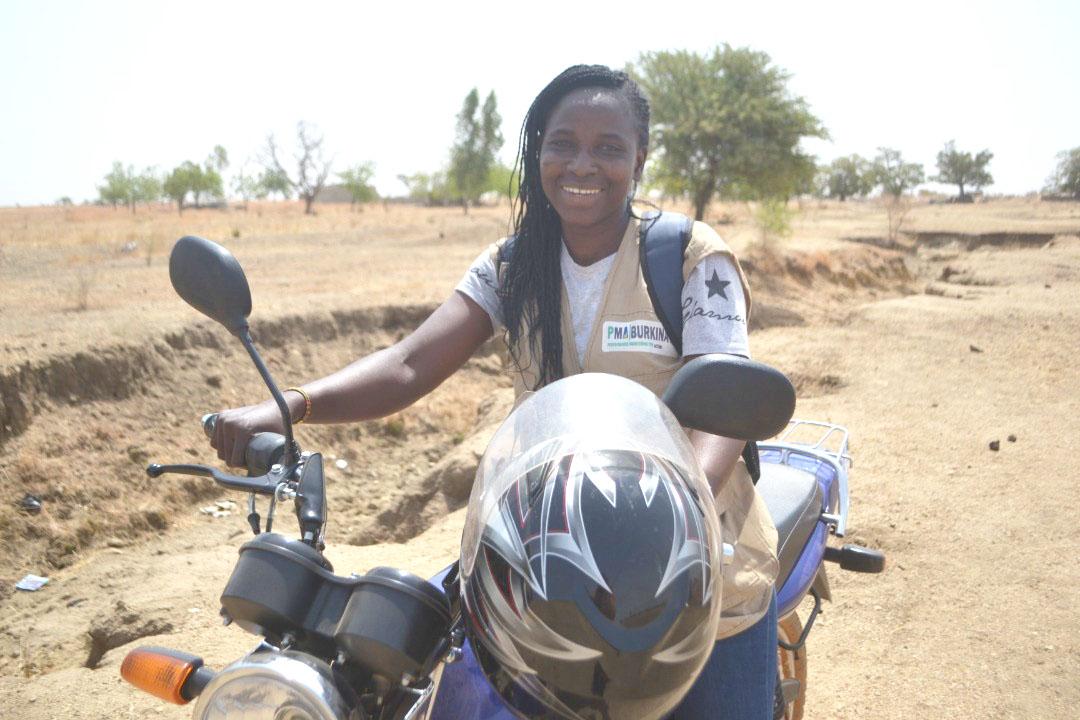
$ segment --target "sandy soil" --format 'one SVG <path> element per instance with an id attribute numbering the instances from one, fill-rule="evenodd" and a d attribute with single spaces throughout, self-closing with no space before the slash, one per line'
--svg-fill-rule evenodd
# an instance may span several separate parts
<path id="1" fill-rule="evenodd" d="M 834 599 L 811 635 L 808 718 L 1071 718 L 1080 698 L 1074 663 L 1080 661 L 1080 574 L 1073 559 L 1080 547 L 1076 475 L 1080 318 L 1080 211 L 1055 209 L 1053 217 L 1030 217 L 990 205 L 983 208 L 928 208 L 912 222 L 922 230 L 969 231 L 976 217 L 981 230 L 1047 228 L 1061 234 L 1047 246 L 935 249 L 902 258 L 909 277 L 863 246 L 854 254 L 836 238 L 878 222 L 868 211 L 819 209 L 788 245 L 751 256 L 763 306 L 786 320 L 753 331 L 754 356 L 792 373 L 802 391 L 796 415 L 839 422 L 851 429 L 854 458 L 850 540 L 884 550 L 890 565 L 881 577 L 831 572 Z M 117 670 L 128 645 L 108 650 L 94 669 L 86 668 L 91 630 L 126 628 L 145 635 L 136 644 L 165 644 L 196 652 L 219 668 L 252 646 L 255 639 L 217 621 L 217 597 L 247 532 L 240 516 L 213 518 L 196 510 L 225 494 L 181 482 L 169 490 L 141 481 L 139 467 L 148 457 L 210 460 L 191 421 L 209 404 L 225 404 L 256 394 L 258 384 L 226 339 L 175 317 L 164 331 L 130 318 L 116 347 L 130 348 L 133 338 L 158 338 L 157 355 L 119 377 L 136 385 L 122 397 L 57 393 L 36 369 L 72 356 L 31 350 L 29 330 L 6 356 L 4 404 L 25 403 L 25 424 L 6 435 L 0 471 L 14 493 L 0 518 L 14 551 L 1 568 L 6 590 L 0 594 L 0 716 L 24 718 L 185 717 L 189 710 L 163 705 L 123 684 Z M 308 429 L 301 442 L 349 460 L 348 469 L 332 474 L 330 556 L 340 573 L 390 564 L 428 575 L 453 559 L 462 520 L 459 495 L 431 487 L 454 457 L 475 456 L 473 429 L 488 424 L 476 401 L 503 385 L 491 347 L 423 406 L 397 420 L 348 429 Z M 335 298 L 317 295 L 314 309 L 299 316 L 258 300 L 271 267 L 250 272 L 266 339 L 303 335 L 309 351 L 269 341 L 271 367 L 289 378 L 315 374 L 392 340 L 425 310 L 390 312 L 366 297 L 331 314 Z M 463 224 L 446 233 L 454 255 L 443 292 L 481 245 Z M 9 509 L 24 490 L 46 488 L 46 511 L 31 519 Z M 10 579 L 35 570 L 53 579 L 40 593 L 10 593 Z M 71 348 L 96 346 L 74 323 L 60 336 Z M 19 366 L 36 379 L 29 385 L 9 380 Z M 298 253 L 298 243 L 267 243 L 281 254 Z M 176 315 L 149 302 L 150 317 Z M 74 544 L 67 553 L 52 544 L 58 536 Z M 105 512 L 116 503 L 126 504 L 123 516 Z M 408 541 L 359 546 L 378 538 Z"/>

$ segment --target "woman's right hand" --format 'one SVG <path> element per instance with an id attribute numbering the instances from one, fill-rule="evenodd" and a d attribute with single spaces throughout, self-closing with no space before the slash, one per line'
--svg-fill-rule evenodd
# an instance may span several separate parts
<path id="1" fill-rule="evenodd" d="M 252 435 L 263 432 L 285 433 L 280 411 L 273 399 L 254 405 L 221 411 L 218 415 L 210 441 L 212 446 L 217 450 L 218 457 L 228 465 L 234 467 L 245 467 L 245 452 Z"/>

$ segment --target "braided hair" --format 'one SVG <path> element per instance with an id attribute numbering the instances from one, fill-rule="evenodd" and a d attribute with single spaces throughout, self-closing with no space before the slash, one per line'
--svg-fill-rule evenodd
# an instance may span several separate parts
<path id="1" fill-rule="evenodd" d="M 599 65 L 575 65 L 562 72 L 545 87 L 534 100 L 525 117 L 519 137 L 519 151 L 514 170 L 519 180 L 519 190 L 512 206 L 514 249 L 500 280 L 500 303 L 507 333 L 507 341 L 514 364 L 521 368 L 519 343 L 527 327 L 527 339 L 532 357 L 540 357 L 538 388 L 563 377 L 561 318 L 562 282 L 560 264 L 562 234 L 560 218 L 542 191 L 540 173 L 540 151 L 548 120 L 555 106 L 569 93 L 580 88 L 604 88 L 622 94 L 629 103 L 638 133 L 638 144 L 641 149 L 648 149 L 650 106 L 636 83 L 624 72 Z"/>

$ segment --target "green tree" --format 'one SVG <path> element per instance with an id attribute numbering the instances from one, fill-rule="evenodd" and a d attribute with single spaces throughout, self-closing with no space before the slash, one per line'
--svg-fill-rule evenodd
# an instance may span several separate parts
<path id="1" fill-rule="evenodd" d="M 397 178 L 408 188 L 408 197 L 415 202 L 420 202 L 426 205 L 447 205 L 454 201 L 460 201 L 460 195 L 457 191 L 452 178 L 446 171 L 438 171 L 431 174 L 420 172 L 409 175 L 398 175 Z"/>
<path id="2" fill-rule="evenodd" d="M 1054 172 L 1047 181 L 1048 189 L 1052 192 L 1067 194 L 1080 200 L 1080 146 L 1057 154 L 1058 164 Z"/>
<path id="3" fill-rule="evenodd" d="M 496 154 L 503 144 L 501 129 L 501 118 L 497 110 L 497 101 L 494 92 L 490 92 L 480 108 L 478 89 L 473 88 L 467 95 L 457 119 L 456 139 L 451 154 L 449 174 L 461 199 L 464 210 L 467 214 L 469 204 L 476 202 L 481 194 L 487 190 L 491 171 L 496 161 Z"/>
<path id="4" fill-rule="evenodd" d="M 232 179 L 232 189 L 242 200 L 244 210 L 247 210 L 248 202 L 253 199 L 262 199 L 266 197 L 269 192 L 258 177 L 250 173 L 248 169 L 248 163 L 245 163 Z"/>
<path id="5" fill-rule="evenodd" d="M 838 158 L 828 165 L 822 168 L 819 180 L 819 191 L 823 196 L 844 201 L 850 197 L 861 197 L 870 193 L 875 185 L 873 171 L 871 163 L 857 154 Z"/>
<path id="6" fill-rule="evenodd" d="M 406 187 L 409 199 L 415 202 L 420 202 L 429 203 L 430 199 L 431 179 L 430 175 L 422 172 L 418 172 L 411 175 L 399 174 L 396 178 Z"/>
<path id="7" fill-rule="evenodd" d="M 99 200 L 102 204 L 110 204 L 115 210 L 120 204 L 133 205 L 132 199 L 134 190 L 134 171 L 132 167 L 125 168 L 121 162 L 114 162 L 112 169 L 105 177 L 103 185 L 98 186 Z"/>
<path id="8" fill-rule="evenodd" d="M 368 161 L 347 169 L 337 175 L 351 196 L 351 206 L 355 209 L 357 203 L 369 202 L 378 199 L 379 195 L 371 181 L 374 175 L 375 165 Z"/>
<path id="9" fill-rule="evenodd" d="M 718 194 L 748 199 L 787 197 L 810 185 L 816 169 L 812 158 L 801 151 L 799 142 L 806 137 L 828 137 L 826 132 L 803 98 L 791 94 L 787 88 L 788 73 L 771 65 L 769 55 L 746 48 L 733 48 L 724 44 L 704 56 L 686 51 L 664 51 L 640 55 L 637 64 L 628 68 L 652 100 L 654 149 L 649 176 L 666 194 L 690 197 L 696 219 L 701 219 L 709 202 Z"/>
<path id="10" fill-rule="evenodd" d="M 287 200 L 292 197 L 292 187 L 287 175 L 266 167 L 258 179 L 259 186 L 265 194 L 264 197 L 277 193 L 281 195 L 283 199 Z"/>
<path id="11" fill-rule="evenodd" d="M 512 168 L 500 162 L 495 162 L 490 169 L 487 185 L 484 191 L 494 191 L 507 198 L 512 199 L 517 196 L 519 187 L 519 176 L 515 173 Z"/>
<path id="12" fill-rule="evenodd" d="M 993 178 L 986 168 L 993 155 L 989 150 L 983 150 L 972 157 L 972 153 L 956 151 L 954 141 L 949 141 L 937 156 L 938 174 L 930 179 L 936 182 L 959 185 L 959 198 L 962 202 L 968 198 L 965 192 L 965 186 L 978 190 L 985 186 L 993 184 Z"/>
<path id="13" fill-rule="evenodd" d="M 140 174 L 132 178 L 132 209 L 133 213 L 135 203 L 141 202 L 148 205 L 159 200 L 163 193 L 163 183 L 155 168 L 149 166 Z"/>
<path id="14" fill-rule="evenodd" d="M 164 196 L 177 203 L 179 215 L 182 214 L 186 200 L 189 194 L 194 194 L 201 183 L 202 168 L 190 161 L 185 161 L 170 172 L 165 178 L 162 189 Z"/>
<path id="15" fill-rule="evenodd" d="M 881 186 L 883 194 L 897 198 L 922 183 L 925 177 L 923 168 L 921 164 L 904 162 L 900 152 L 892 148 L 878 147 L 878 153 L 873 162 L 872 174 L 875 186 Z"/>
<path id="16" fill-rule="evenodd" d="M 225 197 L 222 173 L 228 166 L 228 158 L 225 150 L 222 146 L 216 145 L 208 156 L 197 173 L 192 174 L 194 183 L 192 189 L 196 207 L 200 207 L 200 202 L 203 197 L 208 197 L 221 202 Z"/>

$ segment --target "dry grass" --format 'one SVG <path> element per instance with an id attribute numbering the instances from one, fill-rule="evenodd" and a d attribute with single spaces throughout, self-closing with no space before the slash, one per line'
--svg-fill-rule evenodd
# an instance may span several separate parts
<path id="1" fill-rule="evenodd" d="M 467 217 L 458 209 L 373 204 L 363 213 L 352 212 L 347 205 L 323 205 L 316 216 L 305 216 L 298 202 L 251 203 L 249 210 L 187 210 L 182 216 L 167 207 L 139 208 L 138 212 L 96 207 L 0 208 L 0 288 L 0 366 L 48 357 L 53 353 L 78 351 L 104 341 L 135 342 L 180 328 L 194 317 L 176 301 L 168 280 L 166 259 L 176 237 L 195 233 L 224 243 L 242 261 L 252 288 L 256 320 L 282 315 L 382 305 L 439 302 L 447 296 L 475 255 L 507 231 L 509 208 L 474 208 Z M 962 205 L 931 205 L 916 200 L 903 229 L 963 232 L 1026 230 L 1075 233 L 1080 226 L 1080 204 L 1008 200 Z M 875 202 L 791 202 L 791 236 L 778 241 L 776 250 L 831 251 L 844 236 L 887 237 L 887 213 Z M 715 203 L 704 216 L 743 257 L 761 236 L 752 206 L 746 203 Z M 690 208 L 673 203 L 665 206 L 686 213 Z"/>
<path id="2" fill-rule="evenodd" d="M 131 343 L 150 333 L 156 337 L 194 319 L 176 300 L 168 279 L 167 258 L 174 240 L 192 233 L 224 243 L 238 258 L 249 276 L 257 318 L 365 306 L 439 302 L 447 296 L 478 252 L 506 232 L 508 208 L 475 208 L 466 216 L 458 209 L 375 205 L 363 213 L 350 212 L 347 206 L 326 206 L 315 216 L 305 216 L 297 203 L 267 203 L 244 210 L 186 210 L 183 216 L 164 208 L 141 209 L 136 213 L 108 208 L 0 208 L 0 243 L 5 255 L 0 270 L 0 366 L 87 347 L 108 339 Z"/>

